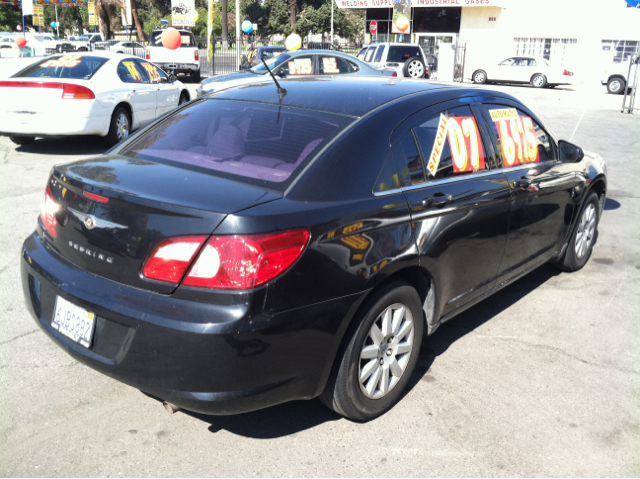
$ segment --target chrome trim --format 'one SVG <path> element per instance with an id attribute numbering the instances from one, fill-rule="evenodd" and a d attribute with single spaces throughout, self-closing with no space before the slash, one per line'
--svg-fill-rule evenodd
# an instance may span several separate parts
<path id="1" fill-rule="evenodd" d="M 71 208 L 67 208 L 72 214 L 82 221 L 87 229 L 100 228 L 127 229 L 129 226 L 122 225 L 112 222 L 98 218 L 94 215 L 86 214 Z"/>

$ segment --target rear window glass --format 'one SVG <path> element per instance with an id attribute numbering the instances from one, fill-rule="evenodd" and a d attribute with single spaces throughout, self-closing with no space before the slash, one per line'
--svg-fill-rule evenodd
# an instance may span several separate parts
<path id="1" fill-rule="evenodd" d="M 318 151 L 352 122 L 353 118 L 327 113 L 273 105 L 227 100 L 208 99 L 195 104 L 174 114 L 141 136 L 121 153 L 129 157 L 182 165 L 189 168 L 209 170 L 219 176 L 260 185 L 268 184 L 271 188 L 283 190 L 302 168 Z"/>
<path id="2" fill-rule="evenodd" d="M 403 62 L 412 57 L 417 57 L 422 58 L 420 50 L 417 46 L 411 47 L 397 46 L 399 47 L 390 47 L 387 59 L 387 62 Z"/>
<path id="3" fill-rule="evenodd" d="M 181 43 L 180 47 L 195 47 L 196 43 L 195 39 L 192 33 L 184 31 L 180 31 L 181 39 Z M 150 36 L 149 41 L 149 46 L 158 46 L 163 47 L 162 43 L 161 38 L 162 31 L 153 31 Z"/>
<path id="4" fill-rule="evenodd" d="M 34 64 L 12 76 L 15 77 L 63 78 L 82 79 L 89 79 L 110 59 L 101 57 L 89 56 L 84 56 L 76 54 L 69 54 L 59 56 L 49 57 L 44 60 Z"/>

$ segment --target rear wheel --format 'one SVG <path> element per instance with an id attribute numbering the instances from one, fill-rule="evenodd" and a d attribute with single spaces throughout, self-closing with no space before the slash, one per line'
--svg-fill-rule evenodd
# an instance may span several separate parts
<path id="1" fill-rule="evenodd" d="M 27 145 L 33 143 L 36 137 L 32 136 L 12 135 L 9 137 L 12 142 L 18 145 Z"/>
<path id="2" fill-rule="evenodd" d="M 472 77 L 472 81 L 477 84 L 483 84 L 487 82 L 487 75 L 485 71 L 483 70 L 478 70 L 473 73 Z"/>
<path id="3" fill-rule="evenodd" d="M 584 202 L 577 224 L 564 254 L 555 264 L 564 271 L 571 272 L 581 269 L 587 262 L 591 255 L 597 232 L 597 228 L 600 216 L 600 204 L 598 194 L 592 191 Z"/>
<path id="4" fill-rule="evenodd" d="M 181 105 L 189 101 L 188 93 L 184 91 L 180 94 L 179 105 Z"/>
<path id="5" fill-rule="evenodd" d="M 419 57 L 413 57 L 408 59 L 405 63 L 404 68 L 404 76 L 414 78 L 423 78 L 425 75 L 425 67 L 424 63 Z"/>
<path id="6" fill-rule="evenodd" d="M 348 334 L 348 342 L 338 358 L 321 399 L 324 404 L 338 413 L 354 421 L 366 421 L 378 417 L 393 407 L 400 398 L 412 374 L 418 359 L 423 333 L 423 313 L 420 299 L 415 289 L 402 280 L 387 284 L 365 303 Z"/>
<path id="7" fill-rule="evenodd" d="M 106 141 L 109 146 L 113 146 L 127 138 L 131 131 L 131 118 L 127 110 L 123 107 L 119 106 L 115 110 L 112 116 L 109 132 L 106 138 Z"/>
<path id="8" fill-rule="evenodd" d="M 201 77 L 199 69 L 198 71 L 195 71 L 191 72 L 191 77 L 194 82 L 199 82 L 201 81 Z"/>
<path id="9" fill-rule="evenodd" d="M 535 74 L 531 79 L 531 85 L 536 88 L 543 88 L 547 85 L 547 80 L 545 76 L 541 74 Z"/>
<path id="10" fill-rule="evenodd" d="M 622 94 L 626 86 L 626 82 L 618 77 L 616 77 L 609 80 L 607 84 L 607 91 L 611 94 Z"/>

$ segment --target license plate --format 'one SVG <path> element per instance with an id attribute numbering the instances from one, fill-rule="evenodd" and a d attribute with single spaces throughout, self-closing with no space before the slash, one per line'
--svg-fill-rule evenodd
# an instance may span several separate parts
<path id="1" fill-rule="evenodd" d="M 61 297 L 57 296 L 52 323 L 52 327 L 71 339 L 76 342 L 88 348 L 90 345 L 94 333 L 95 319 L 95 314 L 73 304 Z"/>

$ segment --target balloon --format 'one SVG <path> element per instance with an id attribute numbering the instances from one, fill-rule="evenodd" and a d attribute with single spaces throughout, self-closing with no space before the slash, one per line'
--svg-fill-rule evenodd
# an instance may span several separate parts
<path id="1" fill-rule="evenodd" d="M 15 40 L 16 43 L 19 48 L 23 48 L 26 46 L 27 42 L 27 40 L 23 37 L 17 37 Z"/>
<path id="2" fill-rule="evenodd" d="M 53 20 L 50 24 L 51 27 L 54 28 L 56 27 L 56 22 L 54 21 Z"/>
<path id="3" fill-rule="evenodd" d="M 164 29 L 161 35 L 161 39 L 163 46 L 169 49 L 174 50 L 180 47 L 181 43 L 181 36 L 179 32 L 174 28 L 171 27 Z"/>
<path id="4" fill-rule="evenodd" d="M 22 31 L 22 27 L 21 25 L 17 25 L 16 29 L 19 31 Z"/>
<path id="5" fill-rule="evenodd" d="M 285 43 L 286 48 L 290 51 L 294 51 L 300 48 L 301 46 L 301 38 L 299 35 L 295 34 L 291 34 L 286 38 Z"/>
<path id="6" fill-rule="evenodd" d="M 242 24 L 242 30 L 245 34 L 249 34 L 251 33 L 253 29 L 253 25 L 249 20 L 245 20 Z"/>

